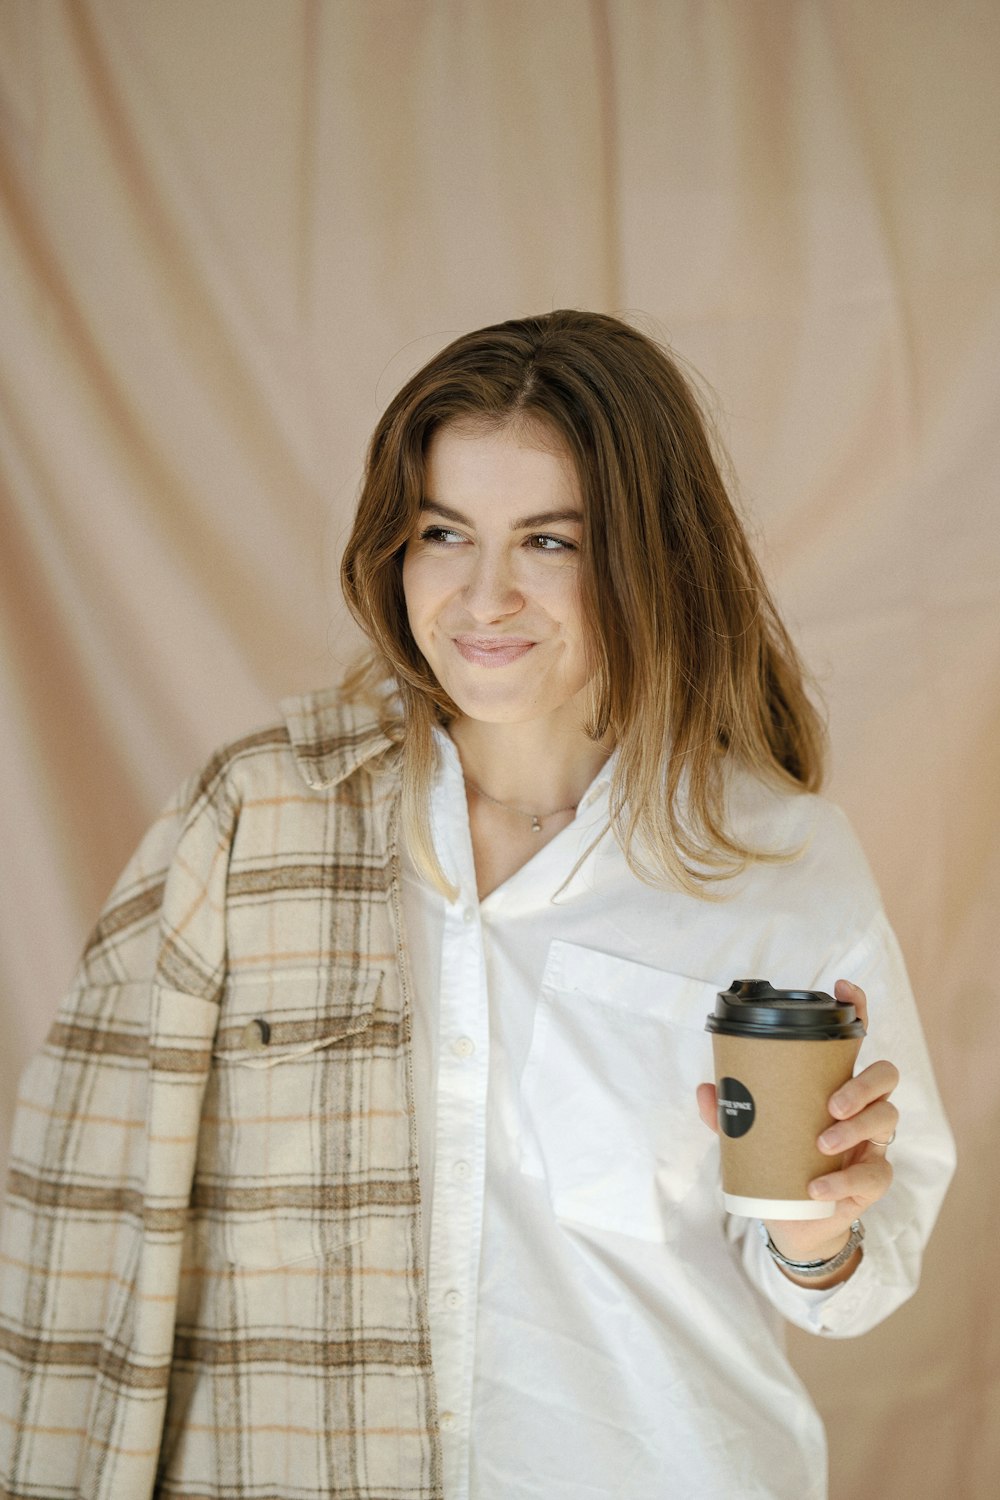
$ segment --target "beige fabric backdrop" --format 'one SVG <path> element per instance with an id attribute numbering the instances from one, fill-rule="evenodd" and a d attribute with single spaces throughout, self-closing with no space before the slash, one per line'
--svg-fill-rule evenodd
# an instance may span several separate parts
<path id="1" fill-rule="evenodd" d="M 571 304 L 625 313 L 673 342 L 719 392 L 716 407 L 776 589 L 828 696 L 834 747 L 832 792 L 856 821 L 908 955 L 963 1161 L 916 1300 L 866 1339 L 833 1345 L 794 1337 L 794 1356 L 830 1423 L 834 1500 L 986 1497 L 1000 1469 L 995 1174 L 1000 1026 L 992 994 L 1000 875 L 995 747 L 1000 727 L 997 477 L 1000 470 L 1000 10 L 994 0 L 258 0 L 0 0 L 0 534 L 2 1085 L 5 1130 L 19 1066 L 43 1035 L 86 928 L 141 829 L 173 786 L 221 740 L 271 717 L 278 695 L 327 681 L 355 642 L 336 597 L 336 567 L 369 428 L 398 383 L 453 334 L 493 319 Z"/>

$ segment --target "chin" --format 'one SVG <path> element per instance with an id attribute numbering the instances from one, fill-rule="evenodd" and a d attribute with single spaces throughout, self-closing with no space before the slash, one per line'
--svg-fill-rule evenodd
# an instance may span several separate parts
<path id="1" fill-rule="evenodd" d="M 448 690 L 450 696 L 458 709 L 460 717 L 485 723 L 505 724 L 526 722 L 541 716 L 547 711 L 538 706 L 482 699 L 466 693 L 457 694 Z"/>
<path id="2" fill-rule="evenodd" d="M 574 696 L 563 693 L 542 694 L 529 700 L 522 697 L 470 693 L 466 691 L 457 692 L 446 685 L 446 690 L 458 709 L 461 718 L 485 724 L 507 725 L 524 724 L 556 718 L 566 713 L 578 711 Z"/>

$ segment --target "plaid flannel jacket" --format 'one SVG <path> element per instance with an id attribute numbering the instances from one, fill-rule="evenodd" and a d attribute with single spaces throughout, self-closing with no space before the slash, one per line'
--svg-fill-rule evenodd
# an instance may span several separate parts
<path id="1" fill-rule="evenodd" d="M 401 943 L 396 828 L 399 799 L 398 752 L 365 712 L 322 693 L 285 705 L 285 725 L 253 735 L 220 753 L 155 824 L 118 883 L 88 943 L 79 972 L 42 1051 L 25 1072 L 16 1122 L 4 1228 L 0 1328 L 0 1497 L 128 1500 L 181 1495 L 209 1500 L 440 1500 L 440 1458 L 420 1233 L 407 970 Z"/>

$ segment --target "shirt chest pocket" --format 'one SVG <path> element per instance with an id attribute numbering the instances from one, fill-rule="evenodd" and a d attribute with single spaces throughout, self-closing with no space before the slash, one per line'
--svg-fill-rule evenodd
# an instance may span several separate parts
<path id="1" fill-rule="evenodd" d="M 365 1237 L 371 1212 L 371 1066 L 376 1034 L 375 1010 L 382 972 L 346 970 L 232 983 L 226 993 L 203 1111 L 193 1205 L 199 1236 L 229 1263 L 249 1267 L 271 1267 L 329 1254 Z"/>
<path id="2" fill-rule="evenodd" d="M 703 1026 L 717 993 L 713 985 L 556 940 L 549 950 L 521 1092 L 521 1171 L 546 1182 L 555 1214 L 568 1220 L 652 1240 L 665 1239 L 669 1221 L 697 1179 L 715 1139 L 697 1114 L 696 1084 L 712 1079 L 711 1047 Z"/>

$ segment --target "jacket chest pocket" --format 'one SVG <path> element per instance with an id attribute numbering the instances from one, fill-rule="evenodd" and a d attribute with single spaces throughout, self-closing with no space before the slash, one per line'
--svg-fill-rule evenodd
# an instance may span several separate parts
<path id="1" fill-rule="evenodd" d="M 697 1114 L 696 1084 L 712 1079 L 711 1048 L 703 1026 L 715 999 L 715 985 L 558 941 L 550 945 L 522 1087 L 522 1172 L 545 1181 L 555 1214 L 565 1219 L 650 1240 L 664 1240 L 670 1220 L 698 1178 L 715 1139 Z"/>
<path id="2" fill-rule="evenodd" d="M 199 1237 L 228 1262 L 245 1267 L 272 1267 L 330 1254 L 365 1237 L 370 1214 L 371 1065 L 375 1040 L 375 1004 L 382 972 L 346 970 L 232 983 L 224 999 L 202 1119 L 193 1205 Z"/>

